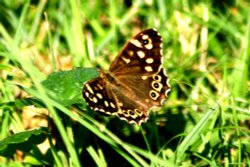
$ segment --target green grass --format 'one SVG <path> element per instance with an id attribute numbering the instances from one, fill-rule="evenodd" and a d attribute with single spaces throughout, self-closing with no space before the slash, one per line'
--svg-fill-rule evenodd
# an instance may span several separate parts
<path id="1" fill-rule="evenodd" d="M 5 0 L 0 2 L 0 121 L 1 128 L 0 135 L 0 165 L 5 166 L 49 165 L 62 166 L 239 166 L 250 166 L 250 104 L 250 73 L 249 69 L 250 55 L 250 3 L 246 1 L 229 1 L 222 3 L 215 1 L 165 1 L 161 0 L 153 1 L 73 1 L 9 1 Z M 124 44 L 128 40 L 140 30 L 155 27 L 163 38 L 164 66 L 170 79 L 171 91 L 165 105 L 156 112 L 151 112 L 148 122 L 140 126 L 129 124 L 113 116 L 106 117 L 89 109 L 81 96 L 81 92 L 84 82 L 97 75 L 96 67 L 107 69 Z M 48 142 L 38 147 L 46 138 Z M 39 128 L 39 130 L 29 130 L 33 128 Z M 30 114 L 36 114 L 33 118 Z"/>

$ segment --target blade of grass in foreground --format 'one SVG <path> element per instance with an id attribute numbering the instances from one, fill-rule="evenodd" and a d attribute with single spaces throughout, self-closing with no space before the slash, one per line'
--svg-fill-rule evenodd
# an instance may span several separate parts
<path id="1" fill-rule="evenodd" d="M 210 109 L 203 117 L 193 129 L 185 138 L 181 144 L 179 145 L 175 155 L 170 159 L 172 162 L 176 162 L 173 164 L 178 164 L 184 159 L 185 153 L 188 147 L 193 144 L 193 143 L 198 136 L 199 138 L 200 133 L 203 129 L 206 124 L 209 120 L 209 119 L 214 113 L 218 107 L 218 105 L 216 105 Z"/>

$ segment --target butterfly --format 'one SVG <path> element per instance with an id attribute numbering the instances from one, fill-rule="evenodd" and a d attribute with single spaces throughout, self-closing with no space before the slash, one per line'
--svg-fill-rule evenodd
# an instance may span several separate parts
<path id="1" fill-rule="evenodd" d="M 117 115 L 120 119 L 125 120 L 129 123 L 135 123 L 139 125 L 143 122 L 147 121 L 149 113 L 148 112 L 151 108 L 162 106 L 170 90 L 169 80 L 162 65 L 163 61 L 162 48 L 162 39 L 159 33 L 154 29 L 147 29 L 135 35 L 130 41 L 128 41 L 118 55 L 111 64 L 108 71 L 98 70 L 100 75 L 100 76 L 85 83 L 82 92 L 83 97 L 92 110 L 104 113 L 110 115 Z"/>

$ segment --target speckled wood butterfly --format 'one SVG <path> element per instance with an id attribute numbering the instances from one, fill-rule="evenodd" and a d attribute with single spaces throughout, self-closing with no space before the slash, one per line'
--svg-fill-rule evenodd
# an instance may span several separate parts
<path id="1" fill-rule="evenodd" d="M 162 65 L 163 58 L 162 53 L 162 41 L 161 37 L 157 31 L 153 29 L 148 29 L 141 32 L 128 42 L 125 45 L 119 54 L 112 63 L 107 73 L 99 69 L 100 77 L 94 79 L 89 81 L 85 84 L 82 92 L 84 98 L 92 110 L 102 112 L 111 115 L 117 115 L 120 119 L 125 120 L 130 123 L 136 123 L 140 125 L 142 122 L 146 122 L 148 118 L 148 110 L 152 108 L 161 106 L 165 100 L 170 89 L 169 80 Z"/>

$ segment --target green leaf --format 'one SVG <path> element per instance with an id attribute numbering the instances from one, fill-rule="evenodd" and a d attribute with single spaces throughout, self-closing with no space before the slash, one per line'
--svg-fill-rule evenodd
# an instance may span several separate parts
<path id="1" fill-rule="evenodd" d="M 89 80 L 99 76 L 99 74 L 96 68 L 86 68 L 84 69 L 76 69 L 68 71 L 62 71 L 53 73 L 49 75 L 47 79 L 42 82 L 42 84 L 48 91 L 50 96 L 62 104 L 66 106 L 70 106 L 70 105 L 83 102 L 82 96 L 82 92 L 83 84 Z"/>
<path id="2" fill-rule="evenodd" d="M 13 155 L 16 151 L 17 150 L 21 150 L 27 152 L 31 150 L 33 146 L 41 143 L 45 140 L 46 136 L 46 128 L 40 128 L 42 129 L 37 129 L 20 132 L 12 135 L 0 141 L 0 155 L 2 156 L 9 157 Z"/>
<path id="3" fill-rule="evenodd" d="M 46 88 L 50 96 L 54 99 L 60 103 L 65 106 L 70 106 L 70 105 L 83 102 L 82 93 L 83 84 L 89 80 L 99 76 L 99 74 L 96 68 L 86 68 L 84 69 L 76 69 L 68 71 L 63 71 L 57 72 L 50 74 L 46 80 L 42 81 L 42 85 Z M 0 103 L 0 108 L 16 107 L 20 109 L 21 109 L 26 106 L 33 105 L 37 107 L 44 108 L 45 106 L 41 100 L 35 97 L 30 97 L 32 98 L 27 98 L 17 99 L 17 100 L 4 103 Z M 26 88 L 24 88 L 20 85 L 16 85 L 21 89 L 26 90 Z"/>

